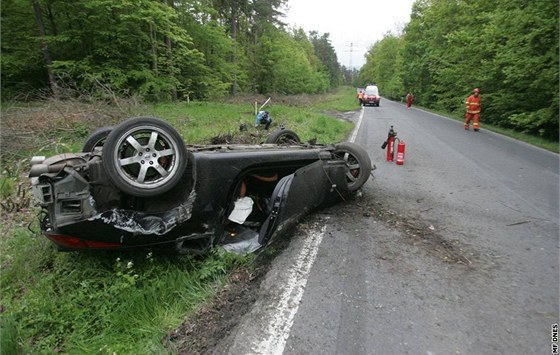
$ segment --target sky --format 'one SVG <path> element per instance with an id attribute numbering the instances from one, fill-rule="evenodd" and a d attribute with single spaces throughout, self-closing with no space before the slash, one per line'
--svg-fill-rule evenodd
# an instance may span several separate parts
<path id="1" fill-rule="evenodd" d="M 335 50 L 340 64 L 349 67 L 354 67 L 358 69 L 365 63 L 365 54 L 376 41 L 381 40 L 388 31 L 398 34 L 409 20 L 412 6 L 414 0 L 288 0 L 284 21 L 291 27 L 301 27 L 307 32 L 316 31 L 321 35 L 328 33 L 331 43 Z"/>

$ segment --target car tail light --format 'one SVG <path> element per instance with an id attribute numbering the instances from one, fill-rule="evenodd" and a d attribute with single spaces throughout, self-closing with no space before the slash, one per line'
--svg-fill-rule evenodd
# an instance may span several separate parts
<path id="1" fill-rule="evenodd" d="M 112 248 L 121 247 L 121 244 L 117 243 L 104 242 L 85 240 L 78 238 L 66 235 L 60 234 L 49 234 L 45 233 L 46 236 L 57 245 L 64 248 L 77 249 L 82 249 L 93 248 L 91 249 L 100 248 Z"/>

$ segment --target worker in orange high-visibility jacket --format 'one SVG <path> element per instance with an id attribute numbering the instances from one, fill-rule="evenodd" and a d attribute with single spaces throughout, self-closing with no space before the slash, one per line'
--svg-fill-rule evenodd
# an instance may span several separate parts
<path id="1" fill-rule="evenodd" d="M 364 94 L 363 90 L 359 90 L 358 95 L 357 93 L 357 98 L 359 102 L 360 105 L 364 104 L 363 103 L 363 98 Z"/>
<path id="2" fill-rule="evenodd" d="M 464 126 L 465 130 L 469 130 L 471 118 L 473 121 L 473 127 L 474 131 L 479 131 L 479 120 L 481 108 L 480 88 L 475 88 L 472 93 L 467 99 L 465 105 L 466 103 L 466 117 Z"/>

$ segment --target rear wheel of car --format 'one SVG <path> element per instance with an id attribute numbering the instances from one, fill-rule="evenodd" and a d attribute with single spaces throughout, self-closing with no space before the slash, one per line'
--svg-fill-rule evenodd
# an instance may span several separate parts
<path id="1" fill-rule="evenodd" d="M 92 152 L 97 147 L 102 147 L 105 142 L 107 137 L 114 128 L 115 127 L 109 126 L 107 127 L 102 127 L 94 131 L 86 140 L 82 149 L 83 153 Z"/>
<path id="2" fill-rule="evenodd" d="M 102 155 L 103 164 L 110 180 L 120 190 L 133 196 L 144 197 L 150 197 L 159 195 L 174 187 L 181 179 L 187 165 L 187 152 L 182 138 L 174 128 L 165 122 L 152 117 L 138 117 L 127 120 L 115 127 L 113 131 L 109 134 L 103 148 Z"/>
<path id="3" fill-rule="evenodd" d="M 344 160 L 347 166 L 346 180 L 348 188 L 351 192 L 357 191 L 367 180 L 371 172 L 372 166 L 371 161 L 366 151 L 358 145 L 350 142 L 344 142 L 335 145 L 335 149 L 334 154 L 337 159 Z"/>
<path id="4" fill-rule="evenodd" d="M 266 142 L 269 143 L 282 144 L 286 144 L 288 145 L 293 144 L 297 144 L 301 143 L 299 136 L 294 132 L 290 130 L 284 129 L 280 129 L 271 133 L 268 137 Z"/>

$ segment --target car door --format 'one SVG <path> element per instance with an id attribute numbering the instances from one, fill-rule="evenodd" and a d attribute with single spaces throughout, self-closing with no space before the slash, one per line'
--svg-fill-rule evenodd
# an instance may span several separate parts
<path id="1" fill-rule="evenodd" d="M 281 234 L 319 206 L 335 199 L 346 198 L 350 195 L 345 179 L 346 167 L 342 161 L 320 160 L 299 169 L 294 173 L 283 177 L 276 186 L 268 206 L 268 217 L 261 227 L 259 235 L 259 243 L 263 246 Z"/>

